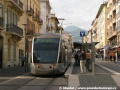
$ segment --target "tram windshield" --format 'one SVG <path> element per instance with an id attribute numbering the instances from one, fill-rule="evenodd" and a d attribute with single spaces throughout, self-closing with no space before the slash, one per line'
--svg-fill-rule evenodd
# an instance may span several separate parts
<path id="1" fill-rule="evenodd" d="M 58 50 L 59 44 L 59 40 L 61 39 L 55 38 L 38 38 L 34 39 L 33 54 L 33 59 L 34 63 L 55 63 L 57 60 Z"/>

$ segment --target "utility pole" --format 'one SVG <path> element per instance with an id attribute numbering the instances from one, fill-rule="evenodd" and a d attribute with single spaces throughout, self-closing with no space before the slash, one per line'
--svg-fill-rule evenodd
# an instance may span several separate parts
<path id="1" fill-rule="evenodd" d="M 94 76 L 95 74 L 95 43 L 93 41 L 93 33 L 91 28 L 91 54 L 92 66 L 92 72 Z"/>
<path id="2" fill-rule="evenodd" d="M 60 30 L 61 28 L 62 29 L 63 19 L 64 21 L 65 19 L 64 18 L 60 18 L 57 20 L 62 20 L 61 24 L 60 25 Z M 62 34 L 62 30 L 61 30 L 61 35 Z"/>
<path id="3" fill-rule="evenodd" d="M 26 34 L 26 30 L 27 24 L 22 24 L 24 27 L 24 31 L 25 29 L 24 33 L 24 37 L 25 41 L 24 40 L 25 44 L 25 72 L 27 72 L 27 70 L 28 66 L 27 68 L 28 58 L 26 54 L 27 54 L 26 48 L 27 46 L 27 41 Z"/>

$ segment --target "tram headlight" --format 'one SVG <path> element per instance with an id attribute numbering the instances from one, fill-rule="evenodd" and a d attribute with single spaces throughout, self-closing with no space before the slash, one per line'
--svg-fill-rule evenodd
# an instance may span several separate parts
<path id="1" fill-rule="evenodd" d="M 48 68 L 53 68 L 55 66 L 52 65 Z"/>

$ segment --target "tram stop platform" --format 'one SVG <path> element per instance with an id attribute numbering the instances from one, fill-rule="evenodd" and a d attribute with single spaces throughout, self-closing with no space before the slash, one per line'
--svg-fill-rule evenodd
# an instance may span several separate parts
<path id="1" fill-rule="evenodd" d="M 69 78 L 68 79 L 68 88 L 72 88 L 74 90 L 120 90 L 120 73 L 119 75 L 115 75 L 108 71 L 102 68 L 96 64 L 95 65 L 95 71 L 94 75 L 93 72 L 90 72 L 86 70 L 86 73 L 85 74 L 81 74 L 80 71 L 80 66 L 75 66 L 74 63 L 74 59 L 72 59 L 71 64 L 67 70 L 65 74 L 65 77 Z"/>

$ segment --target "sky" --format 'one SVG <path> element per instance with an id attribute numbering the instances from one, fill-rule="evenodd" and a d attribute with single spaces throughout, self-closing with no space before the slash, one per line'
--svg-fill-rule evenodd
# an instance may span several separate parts
<path id="1" fill-rule="evenodd" d="M 56 13 L 55 14 L 58 19 L 61 18 L 66 19 L 62 21 L 64 22 L 62 23 L 63 27 L 64 28 L 70 25 L 74 25 L 86 30 L 92 29 L 91 28 L 91 24 L 92 22 L 95 18 L 101 4 L 105 1 L 108 1 L 106 0 L 49 0 L 50 2 L 50 4 L 52 8 L 52 13 Z M 62 22 L 60 19 L 60 23 Z"/>

